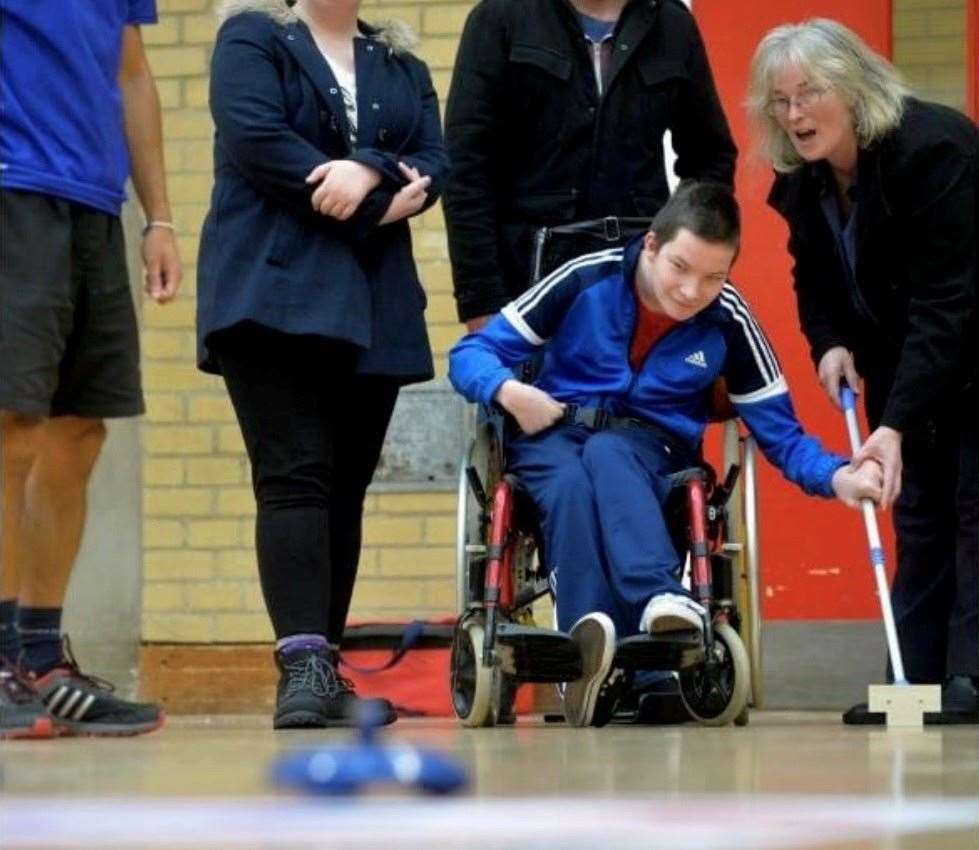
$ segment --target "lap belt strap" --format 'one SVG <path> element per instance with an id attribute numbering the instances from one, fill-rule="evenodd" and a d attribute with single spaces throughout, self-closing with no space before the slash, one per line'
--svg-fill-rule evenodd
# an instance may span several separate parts
<path id="1" fill-rule="evenodd" d="M 681 457 L 686 457 L 692 454 L 691 449 L 674 435 L 663 427 L 639 418 L 614 416 L 604 409 L 582 407 L 572 403 L 566 405 L 561 423 L 568 425 L 581 425 L 597 431 L 613 428 L 633 428 L 649 432 L 664 443 L 671 453 Z"/>

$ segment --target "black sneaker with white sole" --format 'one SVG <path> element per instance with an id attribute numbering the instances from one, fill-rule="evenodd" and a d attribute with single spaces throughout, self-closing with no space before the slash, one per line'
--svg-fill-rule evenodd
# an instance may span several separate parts
<path id="1" fill-rule="evenodd" d="M 348 727 L 357 725 L 360 704 L 370 701 L 376 725 L 386 725 L 394 722 L 398 715 L 390 701 L 382 699 L 363 700 L 357 696 L 350 681 L 338 673 L 334 661 L 336 654 L 325 648 L 310 648 L 287 653 L 280 651 L 274 655 L 280 674 L 273 725 L 274 729 Z"/>
<path id="2" fill-rule="evenodd" d="M 616 645 L 616 629 L 610 618 L 602 612 L 594 612 L 584 616 L 572 627 L 569 636 L 578 647 L 582 662 L 582 674 L 579 679 L 566 683 L 564 693 L 564 709 L 567 722 L 572 726 L 583 727 L 592 725 L 596 717 L 596 709 L 606 681 L 610 676 Z"/>

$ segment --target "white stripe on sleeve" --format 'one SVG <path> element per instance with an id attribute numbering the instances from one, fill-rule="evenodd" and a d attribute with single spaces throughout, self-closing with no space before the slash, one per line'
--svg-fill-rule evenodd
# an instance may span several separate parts
<path id="1" fill-rule="evenodd" d="M 739 293 L 729 284 L 725 284 L 720 297 L 722 306 L 727 310 L 742 329 L 760 372 L 768 385 L 777 381 L 781 373 L 777 360 L 765 335 Z"/>
<path id="2" fill-rule="evenodd" d="M 621 261 L 623 254 L 623 248 L 615 248 L 584 255 L 569 261 L 547 276 L 513 302 L 522 316 L 535 307 L 548 292 L 569 276 L 580 269 L 606 262 Z"/>
<path id="3" fill-rule="evenodd" d="M 739 404 L 749 404 L 759 402 L 788 392 L 788 386 L 784 376 L 779 376 L 778 380 L 755 391 L 747 394 L 742 395 L 730 394 L 729 398 L 732 403 Z"/>
<path id="4" fill-rule="evenodd" d="M 507 319 L 517 332 L 528 342 L 536 346 L 540 346 L 544 344 L 546 340 L 537 335 L 520 314 L 515 306 L 515 302 L 510 302 L 501 311 L 502 316 Z"/>

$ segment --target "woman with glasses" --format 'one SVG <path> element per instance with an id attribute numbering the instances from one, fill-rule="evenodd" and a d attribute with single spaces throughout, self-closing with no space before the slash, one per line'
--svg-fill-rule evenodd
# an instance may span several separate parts
<path id="1" fill-rule="evenodd" d="M 777 175 L 768 202 L 788 221 L 799 315 L 821 383 L 835 404 L 843 381 L 862 393 L 872 432 L 855 461 L 875 457 L 885 469 L 884 506 L 894 505 L 898 561 L 892 596 L 908 679 L 920 683 L 943 683 L 943 720 L 979 723 L 975 684 L 979 670 L 979 437 L 976 330 L 979 139 L 975 125 L 957 111 L 913 98 L 894 67 L 845 27 L 831 20 L 816 19 L 771 30 L 757 48 L 752 64 L 748 109 Z M 884 722 L 860 704 L 843 715 L 847 723 Z"/>

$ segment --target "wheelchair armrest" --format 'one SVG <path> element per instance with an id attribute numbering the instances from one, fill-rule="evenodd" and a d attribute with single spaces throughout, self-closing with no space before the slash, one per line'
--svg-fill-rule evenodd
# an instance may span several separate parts
<path id="1" fill-rule="evenodd" d="M 741 469 L 740 465 L 736 464 L 732 464 L 728 469 L 724 482 L 719 486 L 715 488 L 710 497 L 709 501 L 709 505 L 719 508 L 727 504 L 735 488 L 740 475 Z"/>
<path id="2" fill-rule="evenodd" d="M 696 466 L 682 469 L 667 476 L 672 490 L 682 488 L 692 479 L 699 478 L 706 483 L 713 476 L 702 466 Z"/>

